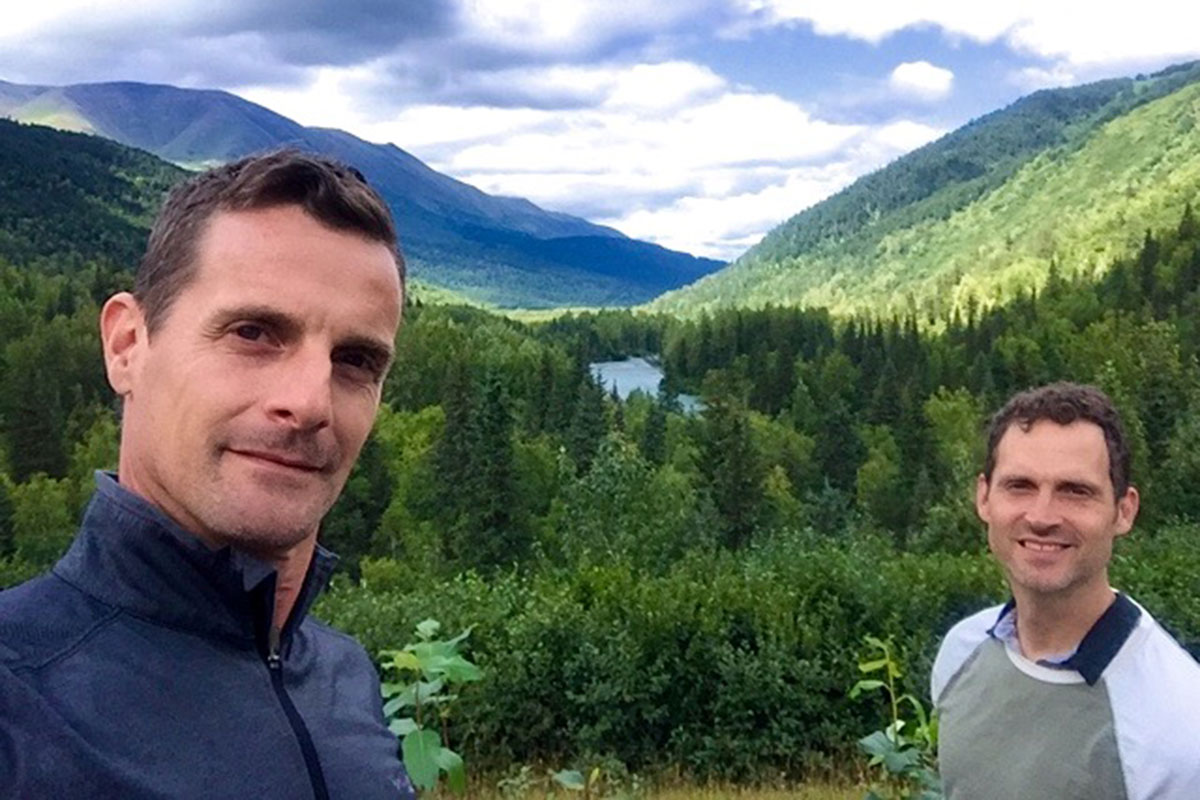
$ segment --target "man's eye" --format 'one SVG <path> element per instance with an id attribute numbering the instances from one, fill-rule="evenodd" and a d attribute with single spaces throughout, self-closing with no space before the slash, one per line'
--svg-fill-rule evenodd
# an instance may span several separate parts
<path id="1" fill-rule="evenodd" d="M 240 338 L 249 341 L 259 341 L 265 336 L 266 332 L 261 326 L 253 324 L 243 324 L 236 327 L 233 332 Z"/>
<path id="2" fill-rule="evenodd" d="M 346 351 L 337 354 L 336 359 L 337 362 L 356 370 L 360 370 L 370 374 L 372 377 L 379 375 L 380 369 L 377 359 L 371 355 L 367 353 L 356 351 Z"/>

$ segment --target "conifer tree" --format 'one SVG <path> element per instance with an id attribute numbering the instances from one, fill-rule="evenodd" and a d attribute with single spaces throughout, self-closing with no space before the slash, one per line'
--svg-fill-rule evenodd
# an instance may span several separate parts
<path id="1" fill-rule="evenodd" d="M 603 388 L 597 383 L 589 373 L 585 373 L 579 382 L 573 416 L 567 434 L 567 449 L 575 463 L 579 474 L 586 473 L 608 428 L 605 417 L 605 396 Z"/>
<path id="2" fill-rule="evenodd" d="M 652 403 L 644 426 L 639 444 L 639 448 L 642 455 L 649 463 L 656 465 L 663 464 L 666 458 L 666 412 L 663 401 L 659 400 Z"/>

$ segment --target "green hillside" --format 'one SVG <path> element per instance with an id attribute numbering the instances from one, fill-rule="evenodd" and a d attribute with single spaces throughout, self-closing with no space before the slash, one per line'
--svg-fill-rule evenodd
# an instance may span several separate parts
<path id="1" fill-rule="evenodd" d="M 1103 271 L 1141 239 L 1147 228 L 1161 226 L 1200 192 L 1200 82 L 1200 64 L 1188 64 L 1145 78 L 1113 80 L 1071 89 L 1040 92 L 977 121 L 859 181 L 842 192 L 783 223 L 727 269 L 655 301 L 654 309 L 686 314 L 714 308 L 775 303 L 824 306 L 843 314 L 855 311 L 903 312 L 915 307 L 934 316 L 973 301 L 987 304 L 1044 281 L 1053 260 L 1065 271 Z"/>
<path id="2" fill-rule="evenodd" d="M 143 252 L 150 222 L 164 194 L 185 172 L 148 154 L 97 137 L 54 130 L 0 119 L 0 258 L 18 264 L 45 264 L 62 271 L 95 259 L 119 267 L 132 268 Z"/>

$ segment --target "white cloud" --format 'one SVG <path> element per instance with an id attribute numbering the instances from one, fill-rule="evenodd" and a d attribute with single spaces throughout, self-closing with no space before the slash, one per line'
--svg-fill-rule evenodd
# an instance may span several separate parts
<path id="1" fill-rule="evenodd" d="M 876 43 L 902 30 L 920 27 L 939 28 L 947 35 L 985 43 L 1002 40 L 1019 52 L 1089 68 L 1111 67 L 1148 62 L 1163 64 L 1200 55 L 1200 4 L 1170 0 L 1147 0 L 1134 6 L 1115 3 L 1046 2 L 1042 0 L 1011 0 L 1005 3 L 965 3 L 960 0 L 915 0 L 911 2 L 846 2 L 842 0 L 733 0 L 744 13 L 755 16 L 760 25 L 810 24 L 817 34 L 852 38 Z"/>
<path id="2" fill-rule="evenodd" d="M 687 194 L 662 207 L 642 209 L 598 220 L 637 238 L 654 241 L 664 246 L 724 260 L 732 260 L 758 241 L 772 227 L 848 184 L 857 175 L 845 163 L 839 163 L 824 167 L 812 167 L 780 172 L 779 182 L 758 191 L 733 194 Z"/>
<path id="3" fill-rule="evenodd" d="M 646 3 L 597 0 L 461 0 L 462 16 L 468 30 L 467 39 L 488 46 L 523 52 L 573 54 L 601 47 L 623 37 L 653 35 L 707 16 L 726 4 L 720 0 L 656 0 Z"/>
<path id="4" fill-rule="evenodd" d="M 604 104 L 607 108 L 649 109 L 659 113 L 675 108 L 683 107 L 712 96 L 726 88 L 726 81 L 706 67 L 690 62 L 672 61 L 653 64 L 637 64 L 629 68 L 618 69 L 613 72 L 610 92 Z"/>
<path id="5" fill-rule="evenodd" d="M 1026 67 L 1010 73 L 1008 77 L 1009 82 L 1027 92 L 1031 92 L 1039 89 L 1068 86 L 1078 83 L 1079 79 L 1066 65 L 1058 64 L 1048 68 L 1036 67 Z"/>
<path id="6" fill-rule="evenodd" d="M 889 85 L 898 92 L 925 100 L 938 100 L 949 94 L 953 86 L 954 73 L 947 69 L 936 66 L 926 61 L 904 62 L 893 69 L 889 78 Z"/>
<path id="7" fill-rule="evenodd" d="M 723 259 L 735 258 L 776 224 L 850 183 L 853 179 L 940 135 L 942 130 L 907 119 L 874 126 L 828 122 L 783 97 L 732 85 L 708 68 L 685 60 L 627 65 L 615 63 L 545 70 L 525 68 L 506 71 L 506 79 L 514 92 L 552 83 L 562 90 L 579 89 L 598 96 L 592 106 L 556 110 L 424 104 L 407 107 L 389 117 L 376 117 L 347 89 L 364 76 L 356 69 L 322 69 L 311 85 L 297 90 L 254 89 L 243 94 L 304 123 L 343 127 L 373 141 L 394 142 L 429 162 L 430 166 L 494 194 L 525 197 L 546 208 L 578 214 L 672 248 Z"/>
<path id="8" fill-rule="evenodd" d="M 937 26 L 953 34 L 965 36 L 980 41 L 993 40 L 1005 33 L 1013 23 L 1014 17 L 1021 18 L 1022 0 L 1013 0 L 1009 3 L 964 3 L 957 0 L 914 0 L 910 2 L 847 2 L 843 0 L 733 0 L 743 11 L 757 17 L 762 25 L 809 23 L 818 35 L 843 36 L 876 43 L 903 29 L 921 26 Z"/>

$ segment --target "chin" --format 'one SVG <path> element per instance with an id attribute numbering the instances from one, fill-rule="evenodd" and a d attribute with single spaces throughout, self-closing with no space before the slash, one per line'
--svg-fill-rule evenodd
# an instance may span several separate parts
<path id="1" fill-rule="evenodd" d="M 289 549 L 299 544 L 316 532 L 320 518 L 305 515 L 288 518 L 275 513 L 238 513 L 222 514 L 223 519 L 212 520 L 210 526 L 214 530 L 219 531 L 222 539 L 229 544 L 249 552 L 276 552 Z"/>

